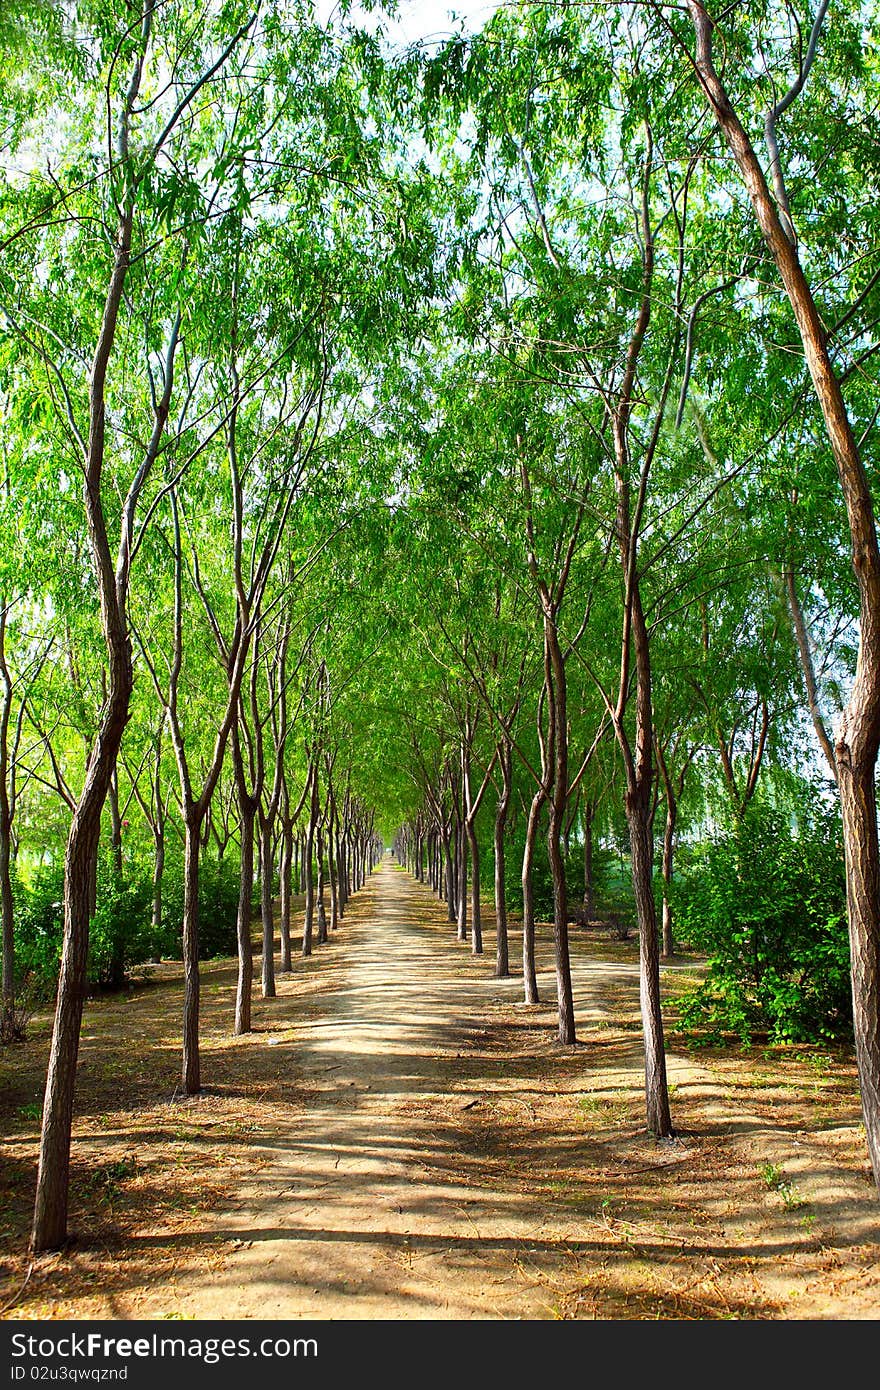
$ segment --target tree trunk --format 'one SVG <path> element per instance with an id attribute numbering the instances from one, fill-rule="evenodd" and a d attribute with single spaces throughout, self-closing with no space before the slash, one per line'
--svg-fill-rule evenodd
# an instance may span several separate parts
<path id="1" fill-rule="evenodd" d="M 585 798 L 584 805 L 584 819 L 583 832 L 584 836 L 583 857 L 584 880 L 583 903 L 584 918 L 587 923 L 595 919 L 595 892 L 593 866 L 593 821 L 595 813 L 594 803 Z"/>
<path id="2" fill-rule="evenodd" d="M 90 868 L 97 851 L 102 800 L 93 794 L 84 808 L 81 801 L 74 818 L 67 847 L 65 870 L 64 907 L 65 928 L 55 1016 L 45 1093 L 32 1244 L 35 1252 L 61 1248 L 67 1236 L 70 1140 L 80 1030 L 85 993 L 89 934 Z"/>
<path id="3" fill-rule="evenodd" d="M 315 895 L 314 888 L 313 859 L 314 835 L 315 829 L 313 820 L 310 816 L 306 835 L 303 864 L 305 891 L 304 920 L 302 948 L 302 955 L 307 958 L 312 952 Z"/>
<path id="4" fill-rule="evenodd" d="M 522 942 L 524 1001 L 527 1005 L 539 1003 L 535 961 L 535 919 L 533 874 L 534 856 L 541 811 L 545 800 L 546 793 L 541 788 L 533 797 L 527 824 L 521 875 L 523 903 L 523 935 Z"/>
<path id="5" fill-rule="evenodd" d="M 3 685 L 3 702 L 0 711 L 0 912 L 2 916 L 2 1005 L 4 1021 L 11 1030 L 15 1008 L 15 963 L 14 900 L 12 880 L 12 808 L 10 802 L 9 763 L 9 729 L 12 709 L 13 685 L 6 661 L 5 649 L 7 602 L 6 595 L 0 595 L 0 675 Z"/>
<path id="6" fill-rule="evenodd" d="M 282 826 L 282 846 L 280 876 L 280 973 L 289 973 L 292 967 L 291 958 L 291 921 L 292 873 L 294 849 L 292 824 L 285 819 Z"/>
<path id="7" fill-rule="evenodd" d="M 483 953 L 481 918 L 479 863 L 479 849 L 474 820 L 469 817 L 466 824 L 471 863 L 471 930 L 472 954 L 479 955 Z"/>
<path id="8" fill-rule="evenodd" d="M 667 959 L 674 957 L 674 936 L 670 895 L 673 876 L 673 863 L 675 834 L 677 818 L 677 805 L 674 798 L 667 793 L 662 862 L 662 875 L 663 883 L 661 936 L 662 942 L 662 958 Z"/>
<path id="9" fill-rule="evenodd" d="M 110 667 L 109 692 L 101 725 L 91 751 L 83 789 L 73 816 L 66 847 L 64 893 L 64 935 L 56 1007 L 45 1092 L 32 1241 L 34 1252 L 60 1248 L 66 1239 L 71 1131 L 80 1030 L 85 995 L 90 918 L 96 887 L 97 856 L 102 813 L 129 710 L 132 685 L 131 653 L 122 614 L 105 610 L 104 617 Z"/>
<path id="10" fill-rule="evenodd" d="M 335 833 L 336 843 L 337 885 L 340 921 L 344 916 L 348 896 L 346 878 L 346 851 L 345 836 L 341 829 L 337 818 L 337 824 Z"/>
<path id="11" fill-rule="evenodd" d="M 324 900 L 325 886 L 324 857 L 324 840 L 323 829 L 319 827 L 317 834 L 317 898 L 318 944 L 325 944 L 328 938 L 327 920 Z"/>
<path id="12" fill-rule="evenodd" d="M 880 902 L 880 856 L 878 850 L 875 775 L 876 754 L 870 748 L 859 763 L 850 757 L 850 748 L 839 739 L 835 750 L 842 813 L 847 875 L 847 898 L 851 959 L 854 1031 L 867 1145 L 875 1179 L 880 1179 L 880 924 L 878 910 Z"/>
<path id="13" fill-rule="evenodd" d="M 155 943 L 161 941 L 163 926 L 163 892 L 166 846 L 164 830 L 160 821 L 153 829 L 154 849 L 152 912 L 151 924 Z"/>
<path id="14" fill-rule="evenodd" d="M 636 797 L 627 793 L 627 817 L 630 835 L 632 874 L 639 924 L 640 956 L 640 998 L 644 1036 L 646 1113 L 648 1130 L 657 1137 L 670 1137 L 673 1133 L 669 1106 L 659 979 L 659 961 L 653 881 L 653 854 L 646 797 Z"/>
<path id="15" fill-rule="evenodd" d="M 338 867 L 335 854 L 335 814 L 331 813 L 327 845 L 330 900 L 330 930 L 331 934 L 338 929 L 339 916 L 338 901 Z"/>
<path id="16" fill-rule="evenodd" d="M 0 796 L 0 904 L 2 908 L 2 1005 L 5 1024 L 11 1029 L 15 1008 L 15 949 L 14 926 L 14 901 L 12 883 L 11 828 L 7 797 L 4 791 Z"/>
<path id="17" fill-rule="evenodd" d="M 274 962 L 274 922 L 272 902 L 272 849 L 271 818 L 261 816 L 260 831 L 260 852 L 261 878 L 260 889 L 262 940 L 261 998 L 267 999 L 276 997 L 276 988 Z"/>
<path id="18" fill-rule="evenodd" d="M 456 905 L 455 882 L 451 837 L 449 830 L 444 828 L 443 835 L 443 850 L 445 866 L 445 892 L 447 907 L 447 920 L 451 923 L 456 922 Z"/>
<path id="19" fill-rule="evenodd" d="M 545 629 L 552 682 L 547 694 L 552 723 L 553 769 L 553 789 L 549 801 L 549 816 L 547 841 L 553 887 L 554 913 L 554 948 L 558 1003 L 558 1037 L 561 1045 L 575 1045 L 576 1035 L 567 918 L 567 889 L 565 864 L 561 849 L 561 840 L 568 790 L 566 671 L 557 636 L 555 609 L 551 615 L 545 611 Z"/>
<path id="20" fill-rule="evenodd" d="M 457 935 L 459 941 L 465 941 L 467 937 L 467 857 L 466 834 L 464 823 L 462 820 L 457 827 L 458 847 L 458 875 L 456 895 L 457 919 Z"/>
<path id="21" fill-rule="evenodd" d="M 503 783 L 502 792 L 497 803 L 494 830 L 494 886 L 496 929 L 496 978 L 506 978 L 510 975 L 506 891 L 505 833 L 510 804 L 512 785 L 511 753 L 506 745 L 501 751 L 500 761 Z"/>
<path id="22" fill-rule="evenodd" d="M 251 1032 L 252 1020 L 253 953 L 251 930 L 253 891 L 254 887 L 254 831 L 255 809 L 250 798 L 246 797 L 239 803 L 241 852 L 240 859 L 240 886 L 237 913 L 237 938 L 238 972 L 234 1031 L 236 1035 Z"/>
<path id="23" fill-rule="evenodd" d="M 117 882 L 121 881 L 123 872 L 122 827 L 119 799 L 118 771 L 115 767 L 110 780 L 108 795 L 111 823 L 111 851 L 114 870 Z"/>
<path id="24" fill-rule="evenodd" d="M 183 940 L 184 992 L 182 1070 L 182 1091 L 187 1096 L 200 1094 L 199 1017 L 200 991 L 199 968 L 199 878 L 201 845 L 198 819 L 188 817 L 185 823 L 184 868 L 184 897 Z"/>

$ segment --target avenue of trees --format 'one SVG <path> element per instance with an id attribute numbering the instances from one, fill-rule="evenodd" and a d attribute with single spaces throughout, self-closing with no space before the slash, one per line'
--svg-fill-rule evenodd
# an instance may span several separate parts
<path id="1" fill-rule="evenodd" d="M 748 0 L 734 7 L 527 3 L 500 7 L 480 31 L 405 50 L 383 41 L 381 12 L 316 14 L 305 0 L 72 0 L 11 5 L 0 4 L 0 405 L 0 868 L 3 1044 L 14 1045 L 36 1000 L 55 1001 L 32 1244 L 39 1251 L 64 1244 L 79 1032 L 88 988 L 121 984 L 128 967 L 164 956 L 183 961 L 180 1095 L 200 1092 L 199 962 L 207 953 L 238 954 L 229 1029 L 250 1031 L 253 998 L 343 926 L 346 907 L 386 844 L 446 902 L 451 935 L 482 955 L 488 926 L 497 976 L 521 975 L 524 1003 L 536 1003 L 535 931 L 552 931 L 560 1044 L 577 1041 L 568 934 L 598 920 L 638 936 L 647 1130 L 672 1135 L 660 963 L 685 942 L 709 955 L 706 982 L 683 1009 L 688 1027 L 855 1045 L 869 1157 L 880 1185 L 880 857 L 875 786 L 880 735 L 880 560 L 875 519 L 880 309 L 880 164 L 874 95 L 880 75 L 876 6 Z M 262 940 L 255 983 L 251 932 Z"/>

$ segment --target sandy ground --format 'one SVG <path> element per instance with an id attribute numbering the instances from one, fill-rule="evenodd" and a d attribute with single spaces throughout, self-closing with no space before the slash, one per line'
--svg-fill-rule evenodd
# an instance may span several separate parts
<path id="1" fill-rule="evenodd" d="M 633 944 L 576 939 L 573 955 L 581 1046 L 561 1050 L 553 1040 L 553 985 L 548 942 L 542 944 L 541 1006 L 519 1005 L 520 981 L 492 978 L 492 933 L 479 961 L 460 943 L 431 893 L 386 859 L 354 902 L 338 937 L 280 984 L 279 998 L 258 1008 L 261 1031 L 231 1045 L 225 1015 L 206 1016 L 207 1096 L 186 1105 L 154 1109 L 156 1125 L 176 1124 L 176 1142 L 155 1148 L 135 1102 L 103 1134 L 87 1123 L 81 1142 L 89 1162 L 130 1150 L 132 1114 L 140 1128 L 129 1182 L 121 1169 L 110 1214 L 96 1202 L 86 1211 L 91 1228 L 68 1253 L 40 1263 L 16 1299 L 26 1257 L 20 1248 L 6 1267 L 14 1317 L 85 1316 L 204 1318 L 876 1317 L 880 1312 L 880 1210 L 868 1179 L 850 1059 L 808 1049 L 757 1049 L 709 1054 L 672 1049 L 669 1062 L 676 1140 L 658 1145 L 644 1133 L 637 972 Z M 25 1169 L 36 1131 L 14 1136 L 9 1152 Z M 182 1186 L 193 1199 L 186 1209 L 163 1207 L 162 1194 Z M 667 992 L 694 969 L 687 963 L 665 967 Z M 217 1009 L 225 1009 L 232 980 L 216 984 Z"/>

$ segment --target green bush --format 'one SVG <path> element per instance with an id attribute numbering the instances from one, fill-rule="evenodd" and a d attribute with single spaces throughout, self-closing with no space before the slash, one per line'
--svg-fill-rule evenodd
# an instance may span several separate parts
<path id="1" fill-rule="evenodd" d="M 199 953 L 201 958 L 234 955 L 237 949 L 236 926 L 239 891 L 239 866 L 236 858 L 220 860 L 204 856 L 200 862 L 199 891 Z M 163 916 L 167 924 L 166 933 L 171 938 L 163 953 L 180 959 L 184 891 L 182 861 L 174 859 L 167 864 L 163 888 Z"/>
<path id="2" fill-rule="evenodd" d="M 117 988 L 123 984 L 128 970 L 155 957 L 180 958 L 183 902 L 182 863 L 171 860 L 167 866 L 163 889 L 163 926 L 157 933 L 152 926 L 152 867 L 149 862 L 125 864 L 121 880 L 111 857 L 103 853 L 99 859 L 95 913 L 90 926 L 88 981 L 91 986 Z M 20 881 L 16 890 L 15 934 L 16 940 L 16 974 L 41 998 L 51 997 L 56 988 L 63 933 L 63 865 L 37 867 L 26 884 Z M 239 886 L 238 864 L 206 858 L 200 866 L 200 957 L 234 955 L 236 948 L 236 921 Z"/>
<path id="3" fill-rule="evenodd" d="M 17 885 L 15 897 L 15 949 L 16 973 L 20 981 L 27 981 L 38 998 L 54 994 L 61 951 L 63 927 L 63 869 L 60 865 L 37 867 L 27 886 L 21 880 Z"/>
<path id="4" fill-rule="evenodd" d="M 126 871 L 120 881 L 110 856 L 101 855 L 98 862 L 96 910 L 91 923 L 87 976 L 90 986 L 120 987 L 128 969 L 157 953 L 151 929 L 152 886 L 149 877 L 141 873 Z M 54 992 L 61 952 L 63 931 L 63 867 L 61 863 L 37 868 L 27 885 L 19 883 L 16 894 L 16 967 L 20 978 L 28 980 L 43 996 Z"/>
<path id="5" fill-rule="evenodd" d="M 131 965 L 141 964 L 154 955 L 159 954 L 159 943 L 154 941 L 151 922 L 152 906 L 152 884 L 149 875 L 126 866 L 121 879 L 110 856 L 103 855 L 99 858 L 97 882 L 96 909 L 90 925 L 88 974 L 90 983 L 109 988 L 120 988 Z"/>
<path id="6" fill-rule="evenodd" d="M 816 1041 L 845 1037 L 852 1028 L 844 869 L 839 819 L 834 813 L 816 807 L 800 815 L 795 827 L 792 815 L 766 805 L 754 804 L 741 823 L 681 858 L 681 875 L 673 896 L 679 937 L 710 957 L 706 981 L 681 1000 L 679 1026 L 685 1030 L 706 1029 L 710 1038 L 732 1030 L 748 1042 L 754 1033 L 767 1033 L 775 1040 Z"/>

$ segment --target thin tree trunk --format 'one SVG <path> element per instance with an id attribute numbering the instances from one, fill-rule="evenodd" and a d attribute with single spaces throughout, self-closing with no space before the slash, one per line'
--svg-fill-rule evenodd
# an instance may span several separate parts
<path id="1" fill-rule="evenodd" d="M 260 828 L 260 853 L 261 875 L 260 894 L 262 937 L 261 997 L 267 999 L 276 997 L 276 987 L 274 963 L 274 920 L 272 902 L 272 839 L 270 818 L 261 817 Z"/>
<path id="2" fill-rule="evenodd" d="M 316 814 L 315 797 L 316 788 L 313 788 L 312 803 L 305 840 L 303 863 L 305 890 L 304 921 L 302 947 L 302 955 L 307 958 L 312 952 L 315 895 L 314 890 L 313 855 Z"/>
<path id="3" fill-rule="evenodd" d="M 593 862 L 593 823 L 595 812 L 595 807 L 592 801 L 584 799 L 584 815 L 583 830 L 584 836 L 583 859 L 583 910 L 585 922 L 589 922 L 595 919 L 595 892 Z"/>
<path id="4" fill-rule="evenodd" d="M 455 882 L 451 835 L 448 829 L 444 828 L 443 839 L 443 850 L 445 865 L 445 892 L 447 907 L 447 920 L 451 923 L 456 922 L 456 905 Z"/>
<path id="5" fill-rule="evenodd" d="M 540 1003 L 536 976 L 535 953 L 535 919 L 533 865 L 540 815 L 547 794 L 541 789 L 533 795 L 527 824 L 521 874 L 523 905 L 523 935 L 522 942 L 524 1001 L 527 1005 Z"/>
<path id="6" fill-rule="evenodd" d="M 670 1137 L 673 1132 L 669 1105 L 659 979 L 659 962 L 655 904 L 653 890 L 653 855 L 646 799 L 627 794 L 627 815 L 630 837 L 633 881 L 639 924 L 640 958 L 640 994 L 645 1054 L 645 1084 L 647 1129 L 657 1137 Z"/>
<path id="7" fill-rule="evenodd" d="M 317 898 L 318 944 L 326 943 L 328 936 L 327 921 L 324 897 L 325 891 L 324 850 L 324 840 L 323 829 L 319 827 L 317 833 Z"/>
<path id="8" fill-rule="evenodd" d="M 339 921 L 338 894 L 338 867 L 335 852 L 335 806 L 331 798 L 327 845 L 330 900 L 330 930 L 331 934 L 337 930 Z"/>
<path id="9" fill-rule="evenodd" d="M 832 777 L 837 781 L 836 759 L 833 746 L 822 715 L 809 635 L 799 598 L 793 568 L 787 567 L 784 573 L 785 584 L 807 697 L 808 706 L 818 741 L 827 761 Z"/>
<path id="10" fill-rule="evenodd" d="M 291 913 L 293 849 L 293 828 L 286 818 L 282 825 L 282 845 L 280 875 L 280 973 L 289 973 L 292 967 L 291 956 Z"/>
<path id="11" fill-rule="evenodd" d="M 182 1059 L 182 1091 L 187 1096 L 197 1095 L 201 1089 L 199 1043 L 200 984 L 199 975 L 199 913 L 200 825 L 198 819 L 187 817 L 185 824 L 184 863 L 184 909 L 182 941 L 184 974 L 183 1040 Z"/>
<path id="12" fill-rule="evenodd" d="M 474 822 L 472 818 L 468 818 L 466 824 L 471 864 L 471 932 L 472 954 L 479 955 L 483 953 L 480 895 L 479 860 L 479 846 Z"/>
<path id="13" fill-rule="evenodd" d="M 663 884 L 661 938 L 662 942 L 662 958 L 667 959 L 674 957 L 674 938 L 671 903 L 670 899 L 673 874 L 673 863 L 675 834 L 677 818 L 677 804 L 667 791 L 662 861 L 662 874 Z"/>
<path id="14" fill-rule="evenodd" d="M 238 971 L 234 1031 L 238 1035 L 251 1032 L 252 1021 L 253 951 L 251 929 L 254 882 L 254 831 L 255 809 L 250 798 L 246 796 L 239 806 L 241 851 L 240 864 L 240 884 L 237 914 L 237 937 Z"/>
<path id="15" fill-rule="evenodd" d="M 11 718 L 13 695 L 12 679 L 6 661 L 5 645 L 7 610 L 7 598 L 0 594 L 0 675 L 3 685 L 3 701 L 0 710 L 0 910 L 2 914 L 2 1008 L 6 1027 L 11 1030 L 15 1011 L 15 963 L 14 898 L 12 880 L 12 812 L 9 787 L 9 730 Z"/>
<path id="16" fill-rule="evenodd" d="M 12 883 L 11 828 L 8 807 L 8 796 L 0 793 L 0 902 L 2 906 L 2 1003 L 4 1019 L 7 1029 L 11 1030 L 15 1011 L 15 948 L 14 925 L 14 900 Z"/>
<path id="17" fill-rule="evenodd" d="M 496 928 L 496 965 L 495 974 L 497 978 L 506 978 L 510 975 L 506 890 L 505 834 L 512 789 L 511 751 L 506 745 L 501 749 L 500 764 L 502 776 L 502 791 L 497 804 L 494 827 L 494 885 Z"/>
<path id="18" fill-rule="evenodd" d="M 119 800 L 118 769 L 114 768 L 110 781 L 108 795 L 111 823 L 111 850 L 114 872 L 118 883 L 122 880 L 123 872 L 122 825 Z"/>
<path id="19" fill-rule="evenodd" d="M 163 927 L 163 892 L 166 849 L 165 835 L 163 826 L 161 822 L 156 824 L 153 831 L 154 847 L 152 908 L 152 930 L 155 941 L 161 940 L 161 935 Z"/>
<path id="20" fill-rule="evenodd" d="M 457 914 L 457 932 L 458 940 L 464 942 L 467 938 L 467 852 L 465 827 L 462 819 L 457 827 L 458 845 L 458 874 L 456 898 Z"/>
<path id="21" fill-rule="evenodd" d="M 553 886 L 554 912 L 554 947 L 558 1005 L 558 1035 L 561 1045 L 575 1045 L 576 1035 L 568 935 L 566 871 L 561 848 L 561 838 L 568 792 L 566 681 L 565 665 L 557 638 L 556 613 L 548 614 L 545 609 L 545 631 L 549 660 L 548 673 L 551 679 L 548 695 L 548 708 L 552 714 L 553 788 L 550 798 L 547 842 Z"/>

